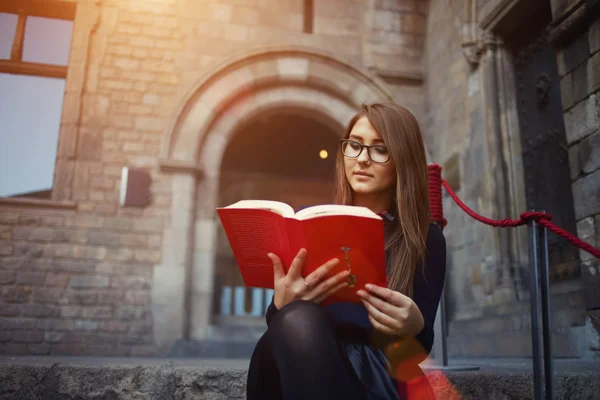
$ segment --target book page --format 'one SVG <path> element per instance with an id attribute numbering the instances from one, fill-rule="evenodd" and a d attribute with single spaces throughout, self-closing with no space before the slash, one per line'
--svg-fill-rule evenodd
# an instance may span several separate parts
<path id="1" fill-rule="evenodd" d="M 296 219 L 303 220 L 326 216 L 341 215 L 346 215 L 357 216 L 376 219 L 381 219 L 381 217 L 365 207 L 329 204 L 331 205 L 319 205 L 306 208 L 298 212 L 295 216 Z"/>
<path id="2" fill-rule="evenodd" d="M 260 209 L 270 211 L 282 216 L 286 217 L 290 217 L 294 215 L 294 209 L 290 206 L 282 202 L 267 200 L 242 200 L 223 208 L 234 209 Z"/>

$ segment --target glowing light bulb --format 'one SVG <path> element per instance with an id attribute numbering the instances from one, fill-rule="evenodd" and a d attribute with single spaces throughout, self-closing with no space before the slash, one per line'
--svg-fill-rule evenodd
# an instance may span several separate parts
<path id="1" fill-rule="evenodd" d="M 328 152 L 325 150 L 321 150 L 319 153 L 319 157 L 322 159 L 327 159 L 328 157 Z"/>

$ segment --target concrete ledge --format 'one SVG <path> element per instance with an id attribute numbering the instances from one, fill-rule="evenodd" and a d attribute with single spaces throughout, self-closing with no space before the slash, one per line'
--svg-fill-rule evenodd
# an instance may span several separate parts
<path id="1" fill-rule="evenodd" d="M 248 360 L 154 359 L 138 359 L 47 357 L 0 357 L 0 399 L 205 399 L 209 400 L 226 399 L 244 399 Z M 525 362 L 502 363 L 494 361 L 486 363 L 478 360 L 482 370 L 474 372 L 458 372 L 427 368 L 428 376 L 440 400 L 445 399 L 483 399 L 487 400 L 532 399 L 532 375 Z M 600 399 L 600 362 L 585 362 L 577 361 L 570 364 L 558 362 L 556 366 L 555 389 L 555 399 L 584 399 L 589 400 Z"/>

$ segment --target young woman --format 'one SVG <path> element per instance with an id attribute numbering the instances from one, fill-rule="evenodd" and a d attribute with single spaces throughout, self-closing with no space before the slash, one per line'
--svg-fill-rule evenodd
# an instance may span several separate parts
<path id="1" fill-rule="evenodd" d="M 433 343 L 433 325 L 444 282 L 446 249 L 445 240 L 440 229 L 430 222 L 426 157 L 422 137 L 417 121 L 409 111 L 397 105 L 378 103 L 364 106 L 350 122 L 337 159 L 337 203 L 367 207 L 382 216 L 384 225 L 388 283 L 387 288 L 368 285 L 357 291 L 363 304 L 337 303 L 326 306 L 319 305 L 325 298 L 346 285 L 347 270 L 327 279 L 322 278 L 340 262 L 336 259 L 330 260 L 305 278 L 299 274 L 307 252 L 301 249 L 285 274 L 280 258 L 269 253 L 274 269 L 274 297 L 266 315 L 268 330 L 258 342 L 250 363 L 247 390 L 247 399 L 423 399 L 434 398 L 418 364 L 428 356 Z"/>

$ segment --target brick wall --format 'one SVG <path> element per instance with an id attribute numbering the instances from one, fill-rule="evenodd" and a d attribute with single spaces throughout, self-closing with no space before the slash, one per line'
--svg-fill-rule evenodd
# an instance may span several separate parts
<path id="1" fill-rule="evenodd" d="M 581 32 L 559 46 L 557 57 L 559 73 L 561 80 L 561 92 L 569 156 L 578 237 L 597 247 L 600 246 L 600 71 L 600 18 L 591 19 Z M 594 298 L 600 284 L 600 261 L 584 251 L 580 251 L 580 258 L 582 262 L 582 278 L 585 292 Z M 563 1 L 551 1 L 554 20 L 563 19 L 564 13 L 572 13 L 571 17 L 590 12 L 585 9 L 588 5 L 581 1 Z M 589 350 L 600 351 L 600 311 L 588 311 L 587 329 Z M 597 304 L 597 300 L 589 301 L 587 303 Z"/>
<path id="2" fill-rule="evenodd" d="M 0 215 L 0 229 L 2 233 L 0 267 L 0 353 L 123 355 L 140 355 L 152 353 L 152 336 L 150 290 L 152 283 L 152 264 L 160 260 L 160 253 L 156 250 L 162 237 L 137 219 L 108 217 L 72 212 L 3 209 Z"/>
<path id="3" fill-rule="evenodd" d="M 385 80 L 398 103 L 410 110 L 417 117 L 422 129 L 426 129 L 423 82 L 423 59 L 428 1 L 418 0 L 367 0 L 365 6 L 364 63 L 366 67 L 376 72 Z"/>

